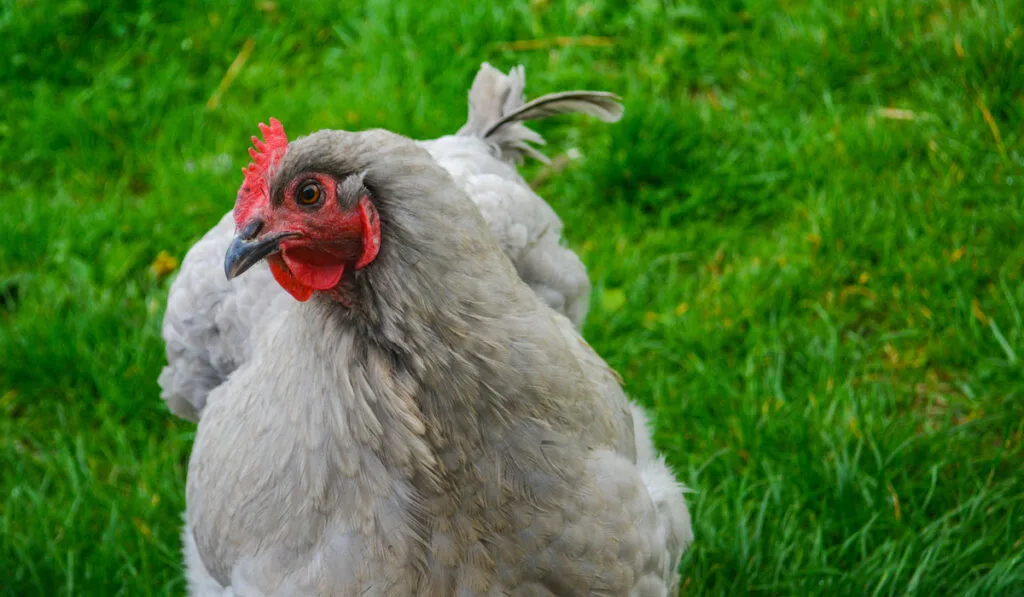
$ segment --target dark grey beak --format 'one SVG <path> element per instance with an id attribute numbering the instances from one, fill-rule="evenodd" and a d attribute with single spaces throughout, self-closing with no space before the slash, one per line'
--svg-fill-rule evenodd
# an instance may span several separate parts
<path id="1" fill-rule="evenodd" d="M 280 241 L 299 235 L 293 232 L 282 232 L 273 234 L 260 238 L 255 238 L 264 225 L 259 221 L 253 221 L 237 233 L 227 250 L 225 257 L 224 268 L 227 279 L 231 280 L 241 274 L 266 257 L 280 250 Z"/>

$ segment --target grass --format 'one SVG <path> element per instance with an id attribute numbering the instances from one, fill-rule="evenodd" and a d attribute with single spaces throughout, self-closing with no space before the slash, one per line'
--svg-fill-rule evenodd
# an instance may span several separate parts
<path id="1" fill-rule="evenodd" d="M 1024 595 L 1024 236 L 1024 1 L 890 0 L 832 4 L 823 0 L 696 2 L 623 1 L 423 4 L 413 0 L 250 4 L 1 0 L 0 5 L 0 197 L 0 467 L 0 590 L 9 595 L 182 594 L 178 536 L 192 426 L 167 414 L 154 381 L 164 361 L 159 329 L 169 276 L 153 264 L 163 250 L 176 259 L 232 205 L 249 136 L 271 114 L 296 135 L 321 128 L 385 127 L 422 139 L 454 131 L 466 117 L 465 92 L 479 62 L 527 66 L 531 94 L 573 88 L 614 89 L 627 99 L 626 119 L 614 126 L 572 118 L 538 124 L 556 154 L 578 146 L 585 157 L 539 187 L 565 221 L 568 238 L 590 268 L 595 290 L 585 335 L 627 381 L 629 393 L 656 410 L 658 443 L 688 485 L 697 541 L 682 565 L 685 595 Z M 249 41 L 252 51 L 231 82 L 224 75 Z"/>

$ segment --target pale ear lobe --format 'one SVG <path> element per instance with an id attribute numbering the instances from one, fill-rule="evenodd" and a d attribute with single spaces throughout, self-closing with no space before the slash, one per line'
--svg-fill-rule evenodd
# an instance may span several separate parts
<path id="1" fill-rule="evenodd" d="M 367 190 L 364 185 L 364 181 L 367 171 L 362 172 L 348 176 L 338 185 L 337 192 L 338 200 L 341 206 L 348 209 L 355 208 L 363 196 L 367 194 Z"/>

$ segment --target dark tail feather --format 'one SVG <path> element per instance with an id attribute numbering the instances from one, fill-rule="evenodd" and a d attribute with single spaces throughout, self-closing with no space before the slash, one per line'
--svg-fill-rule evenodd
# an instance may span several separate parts
<path id="1" fill-rule="evenodd" d="M 497 147 L 502 157 L 518 163 L 528 156 L 547 162 L 548 158 L 530 144 L 544 145 L 544 140 L 540 135 L 526 127 L 522 122 L 541 119 L 561 114 L 577 113 L 588 114 L 606 122 L 614 122 L 620 119 L 623 113 L 623 108 L 619 98 L 613 93 L 590 91 L 571 91 L 548 94 L 527 103 L 523 99 L 525 84 L 525 69 L 521 66 L 515 67 L 506 75 L 484 62 L 469 92 L 469 119 L 457 134 L 485 139 Z"/>

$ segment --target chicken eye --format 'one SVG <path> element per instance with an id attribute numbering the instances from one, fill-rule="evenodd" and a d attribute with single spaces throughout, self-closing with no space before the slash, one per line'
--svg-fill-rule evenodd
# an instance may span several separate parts
<path id="1" fill-rule="evenodd" d="M 322 193 L 320 185 L 316 182 L 312 181 L 308 181 L 302 185 L 296 196 L 297 203 L 308 206 L 315 204 L 319 201 Z"/>

